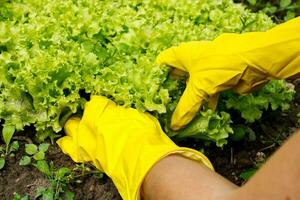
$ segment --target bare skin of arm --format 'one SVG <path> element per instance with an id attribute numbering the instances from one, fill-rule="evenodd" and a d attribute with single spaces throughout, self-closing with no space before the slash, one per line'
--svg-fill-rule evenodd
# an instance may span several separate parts
<path id="1" fill-rule="evenodd" d="M 153 167 L 145 178 L 142 188 L 142 195 L 144 199 L 149 200 L 199 200 L 199 199 L 212 200 L 220 199 L 225 200 L 254 200 L 263 200 L 267 199 L 278 200 L 295 200 L 300 199 L 300 134 L 298 130 L 268 161 L 254 176 L 251 180 L 242 187 L 238 187 L 221 176 L 198 163 L 177 155 L 171 155 L 161 160 Z"/>

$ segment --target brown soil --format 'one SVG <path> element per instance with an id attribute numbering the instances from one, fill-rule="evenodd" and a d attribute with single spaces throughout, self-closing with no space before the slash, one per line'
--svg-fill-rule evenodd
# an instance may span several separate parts
<path id="1" fill-rule="evenodd" d="M 24 153 L 24 149 L 21 149 L 17 154 L 15 158 L 8 158 L 4 169 L 0 171 L 0 200 L 11 200 L 15 192 L 21 195 L 29 195 L 30 199 L 34 199 L 35 193 L 38 187 L 50 187 L 51 185 L 47 178 L 33 166 L 19 166 L 19 161 L 21 157 Z M 74 199 L 77 200 L 122 200 L 118 193 L 113 184 L 107 177 L 100 179 L 92 175 L 86 175 L 70 184 L 68 189 L 75 194 Z M 68 167 L 72 169 L 74 166 L 74 162 L 67 156 L 62 153 L 59 149 L 57 145 L 53 145 L 48 149 L 46 160 L 50 160 L 54 163 L 56 168 L 63 167 Z M 22 147 L 25 144 L 21 144 Z"/>

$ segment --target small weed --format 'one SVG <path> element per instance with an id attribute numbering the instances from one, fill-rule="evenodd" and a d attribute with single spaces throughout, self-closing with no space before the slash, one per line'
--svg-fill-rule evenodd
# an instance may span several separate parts
<path id="1" fill-rule="evenodd" d="M 74 194 L 69 191 L 66 191 L 67 186 L 73 179 L 73 175 L 71 169 L 64 167 L 57 169 L 55 169 L 53 162 L 48 163 L 45 159 L 45 154 L 49 147 L 49 143 L 42 143 L 38 145 L 32 144 L 25 144 L 25 151 L 26 155 L 23 155 L 18 164 L 23 166 L 30 165 L 35 167 L 47 177 L 51 184 L 51 188 L 46 188 L 42 187 L 37 189 L 35 199 L 46 199 L 50 200 L 65 199 L 73 199 Z"/>
<path id="2" fill-rule="evenodd" d="M 42 199 L 47 199 L 51 200 L 62 199 L 70 200 L 73 199 L 74 195 L 73 193 L 67 190 L 68 185 L 73 182 L 77 182 L 81 177 L 92 174 L 99 178 L 100 179 L 104 176 L 102 175 L 104 174 L 97 170 L 93 170 L 85 164 L 77 164 L 73 170 L 70 169 L 65 167 L 60 168 L 56 169 L 53 163 L 53 162 L 48 163 L 47 161 L 43 160 L 38 160 L 34 166 L 47 177 L 51 184 L 51 188 L 39 188 L 36 194 L 36 198 L 42 197 Z"/>
<path id="3" fill-rule="evenodd" d="M 5 164 L 5 161 L 7 156 L 12 157 L 14 157 L 16 152 L 18 151 L 19 147 L 19 143 L 18 141 L 14 141 L 8 145 L 5 146 L 7 147 L 0 146 L 0 170 L 4 168 Z"/>
<path id="4" fill-rule="evenodd" d="M 51 184 L 51 188 L 40 188 L 36 194 L 36 198 L 41 197 L 43 198 L 41 199 L 50 199 L 48 200 L 57 199 L 62 199 L 62 196 L 65 196 L 65 199 L 73 199 L 74 194 L 69 191 L 67 191 L 67 187 L 69 183 L 71 183 L 74 178 L 74 176 L 71 169 L 64 167 L 57 169 L 55 169 L 53 162 L 47 163 L 47 161 L 43 160 L 38 160 L 34 165 L 35 167 L 47 177 Z"/>
<path id="5" fill-rule="evenodd" d="M 32 159 L 32 158 L 36 161 L 40 161 L 45 159 L 45 153 L 48 149 L 49 148 L 49 144 L 47 143 L 43 143 L 38 146 L 34 144 L 25 144 L 25 151 L 27 155 L 22 156 L 21 161 L 20 159 L 19 165 L 29 165 L 31 163 Z"/>
<path id="6" fill-rule="evenodd" d="M 38 145 L 32 144 L 25 144 L 25 155 L 23 155 L 18 164 L 24 166 L 29 165 L 33 166 L 46 176 L 49 181 L 51 185 L 49 188 L 42 187 L 38 188 L 35 195 L 35 199 L 59 200 L 62 199 L 70 200 L 73 199 L 74 195 L 73 193 L 67 190 L 69 184 L 73 182 L 80 182 L 80 178 L 87 175 L 93 174 L 99 179 L 103 178 L 103 173 L 97 170 L 93 170 L 86 164 L 77 164 L 72 170 L 66 167 L 56 168 L 51 160 L 50 162 L 45 160 L 45 155 L 49 147 L 49 143 L 42 143 Z M 15 198 L 17 200 L 23 200 L 21 196 L 16 193 Z M 13 141 L 11 149 L 13 150 L 19 145 L 17 145 Z M 5 151 L 4 147 L 3 149 L 4 153 Z"/>

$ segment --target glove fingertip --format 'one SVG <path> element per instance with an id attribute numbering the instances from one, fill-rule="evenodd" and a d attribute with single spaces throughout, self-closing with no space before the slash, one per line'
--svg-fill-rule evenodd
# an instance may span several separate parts
<path id="1" fill-rule="evenodd" d="M 170 51 L 171 48 L 167 49 L 159 53 L 159 54 L 156 58 L 155 63 L 159 65 L 166 64 L 167 64 L 167 60 L 166 58 L 170 57 L 170 53 L 171 49 Z"/>
<path id="2" fill-rule="evenodd" d="M 176 131 L 183 128 L 192 121 L 199 109 L 200 105 L 200 103 L 193 105 L 194 104 L 189 104 L 186 102 L 183 103 L 178 105 L 173 114 L 171 120 L 171 129 L 175 131 Z"/>
<path id="3" fill-rule="evenodd" d="M 69 136 L 64 136 L 56 141 L 56 142 L 61 149 L 64 154 L 69 155 L 74 162 L 82 162 L 82 160 L 80 160 L 78 154 L 76 150 L 76 146 L 75 146 L 71 137 Z"/>
<path id="4" fill-rule="evenodd" d="M 197 111 L 188 111 L 183 113 L 179 111 L 180 112 L 177 112 L 175 111 L 172 116 L 171 123 L 171 129 L 175 131 L 177 131 L 183 128 L 189 123 L 190 123 L 196 114 Z"/>
<path id="5" fill-rule="evenodd" d="M 165 64 L 166 65 L 179 69 L 182 71 L 186 71 L 186 70 L 182 63 L 178 57 L 175 52 L 176 52 L 176 48 L 179 48 L 177 47 L 172 47 L 163 51 L 157 56 L 156 60 L 156 64 L 161 65 Z"/>
<path id="6" fill-rule="evenodd" d="M 81 119 L 77 117 L 70 117 L 72 118 L 68 119 L 66 123 L 65 122 L 64 130 L 66 134 L 66 135 L 70 136 L 74 136 L 75 132 L 76 133 Z"/>
<path id="7" fill-rule="evenodd" d="M 171 121 L 171 129 L 175 131 L 185 127 L 188 123 L 190 123 L 195 116 L 203 102 L 203 97 L 204 93 L 203 93 L 194 87 L 192 81 L 190 81 L 190 82 L 187 86 L 181 98 L 180 99 L 178 104 L 172 116 Z"/>
<path id="8" fill-rule="evenodd" d="M 57 144 L 66 155 L 66 153 L 68 154 L 72 148 L 73 144 L 72 144 L 73 142 L 71 137 L 69 136 L 65 136 L 61 138 L 56 141 Z"/>

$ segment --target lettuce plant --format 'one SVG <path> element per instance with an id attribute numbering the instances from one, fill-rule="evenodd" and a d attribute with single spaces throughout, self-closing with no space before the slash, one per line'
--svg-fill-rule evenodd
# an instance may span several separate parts
<path id="1" fill-rule="evenodd" d="M 0 1 L 0 118 L 4 127 L 8 127 L 11 132 L 22 130 L 26 126 L 34 126 L 38 134 L 47 136 L 49 132 L 59 132 L 67 118 L 72 114 L 82 110 L 89 94 L 103 95 L 113 100 L 120 105 L 136 108 L 140 110 L 152 112 L 156 116 L 170 112 L 174 107 L 183 89 L 179 81 L 168 77 L 169 68 L 155 65 L 155 59 L 159 52 L 167 48 L 185 41 L 198 40 L 210 40 L 224 32 L 233 32 L 262 31 L 270 28 L 274 25 L 270 18 L 262 13 L 252 13 L 239 4 L 235 4 L 230 0 L 220 0 L 216 1 L 204 0 L 172 0 L 168 1 L 148 0 L 129 1 L 113 0 L 104 0 L 100 1 L 92 0 L 15 0 L 13 1 Z M 230 122 L 226 116 L 226 122 Z"/>

